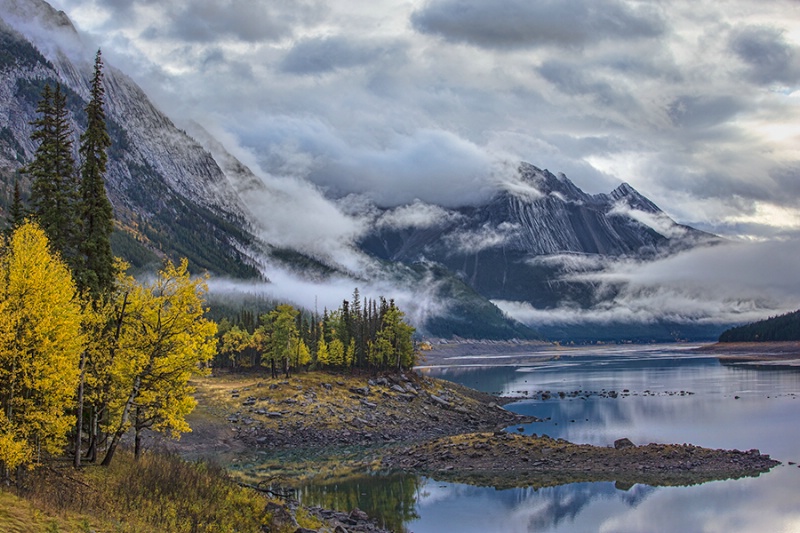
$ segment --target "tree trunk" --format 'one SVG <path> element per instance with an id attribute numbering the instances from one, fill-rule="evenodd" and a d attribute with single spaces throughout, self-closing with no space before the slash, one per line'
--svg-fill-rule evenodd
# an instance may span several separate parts
<path id="1" fill-rule="evenodd" d="M 80 468 L 81 464 L 82 435 L 84 400 L 85 362 L 86 364 L 86 352 L 84 351 L 81 356 L 80 371 L 80 379 L 78 388 L 76 425 L 75 448 L 74 462 L 73 462 L 75 469 Z"/>
<path id="2" fill-rule="evenodd" d="M 137 397 L 141 386 L 141 379 L 138 375 L 135 379 L 133 388 L 125 405 L 120 423 L 113 435 L 112 439 L 105 456 L 101 464 L 103 466 L 109 466 L 113 458 L 114 454 L 122 436 L 128 428 L 128 424 L 130 417 L 130 412 Z"/>
<path id="3" fill-rule="evenodd" d="M 99 426 L 99 419 L 96 405 L 91 407 L 89 443 L 86 458 L 89 462 L 96 463 L 99 432 L 98 424 Z"/>
<path id="4" fill-rule="evenodd" d="M 140 459 L 141 453 L 141 427 L 139 423 L 140 417 L 140 409 L 138 406 L 136 410 L 135 420 L 134 427 L 135 425 L 134 448 L 134 460 L 137 461 Z"/>

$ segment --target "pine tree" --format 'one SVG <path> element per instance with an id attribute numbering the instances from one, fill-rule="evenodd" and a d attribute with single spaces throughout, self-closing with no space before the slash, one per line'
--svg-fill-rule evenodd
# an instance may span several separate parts
<path id="1" fill-rule="evenodd" d="M 66 96 L 58 83 L 53 91 L 48 84 L 43 90 L 37 111 L 41 116 L 31 124 L 36 128 L 30 138 L 39 142 L 34 159 L 25 170 L 32 177 L 31 198 L 33 206 L 33 213 L 38 223 L 45 232 L 54 251 L 58 252 L 75 273 L 78 263 L 77 245 L 78 241 L 77 190 L 76 168 L 72 150 L 72 133 L 66 102 Z"/>
<path id="2" fill-rule="evenodd" d="M 7 219 L 7 225 L 6 235 L 10 236 L 13 232 L 15 230 L 22 225 L 27 214 L 22 198 L 21 191 L 18 179 L 15 179 L 14 183 L 12 203 L 10 207 Z"/>
<path id="3" fill-rule="evenodd" d="M 103 66 L 101 52 L 99 49 L 95 59 L 94 74 L 90 89 L 91 98 L 85 109 L 87 117 L 87 129 L 81 137 L 80 153 L 82 157 L 80 191 L 80 206 L 79 213 L 82 223 L 82 238 L 79 243 L 82 263 L 77 279 L 79 289 L 87 289 L 93 298 L 110 293 L 115 279 L 114 262 L 110 239 L 113 228 L 113 210 L 105 189 L 105 177 L 107 161 L 107 149 L 112 145 L 106 127 L 104 104 Z"/>

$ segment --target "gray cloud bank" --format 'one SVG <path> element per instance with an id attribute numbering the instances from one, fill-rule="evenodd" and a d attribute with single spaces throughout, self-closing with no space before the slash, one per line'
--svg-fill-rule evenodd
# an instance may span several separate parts
<path id="1" fill-rule="evenodd" d="M 626 3 L 614 0 L 582 0 L 566 2 L 555 0 L 531 2 L 523 0 L 503 0 L 495 2 L 487 2 L 479 0 L 432 0 L 411 15 L 411 23 L 417 31 L 438 35 L 450 41 L 463 42 L 489 48 L 524 48 L 551 45 L 561 47 L 581 47 L 606 39 L 635 39 L 658 36 L 664 32 L 664 24 L 656 11 L 649 8 L 633 7 Z"/>
<path id="2" fill-rule="evenodd" d="M 549 261 L 560 261 L 572 273 L 564 275 L 565 279 L 592 283 L 598 296 L 614 294 L 589 309 L 566 305 L 553 309 L 537 309 L 524 302 L 496 301 L 497 305 L 509 315 L 527 324 L 536 325 L 593 323 L 650 323 L 668 321 L 680 323 L 731 324 L 748 322 L 797 309 L 800 298 L 800 280 L 795 274 L 800 253 L 800 239 L 782 242 L 734 243 L 694 249 L 651 262 L 642 262 L 627 260 L 615 261 L 576 257 L 550 258 Z"/>

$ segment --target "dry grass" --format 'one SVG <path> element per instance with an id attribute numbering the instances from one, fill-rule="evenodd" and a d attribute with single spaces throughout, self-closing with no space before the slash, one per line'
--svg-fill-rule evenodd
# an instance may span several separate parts
<path id="1" fill-rule="evenodd" d="M 129 453 L 123 452 L 111 467 L 88 466 L 77 472 L 66 465 L 54 468 L 44 467 L 29 474 L 16 495 L 9 491 L 0 491 L 0 532 L 58 532 L 135 533 L 142 532 L 209 533 L 239 531 L 258 531 L 269 519 L 264 510 L 268 501 L 263 495 L 236 485 L 221 467 L 208 463 L 189 463 L 173 455 L 150 453 L 135 462 Z"/>
<path id="2" fill-rule="evenodd" d="M 351 390 L 367 386 L 369 377 L 364 375 L 334 374 L 323 372 L 296 373 L 287 379 L 272 379 L 267 376 L 253 376 L 238 374 L 225 374 L 203 378 L 195 382 L 198 401 L 218 417 L 226 417 L 235 414 L 245 414 L 262 428 L 273 429 L 298 423 L 323 430 L 340 428 L 357 418 L 362 407 L 360 403 L 364 398 Z M 446 394 L 455 398 L 454 404 L 469 409 L 482 402 L 467 392 L 474 392 L 450 383 L 409 374 L 416 386 L 425 393 L 439 395 Z M 389 385 L 370 385 L 369 401 L 377 404 L 385 415 L 401 418 L 409 416 L 407 401 L 391 401 L 399 396 Z M 255 400 L 251 405 L 243 405 L 249 397 Z"/>

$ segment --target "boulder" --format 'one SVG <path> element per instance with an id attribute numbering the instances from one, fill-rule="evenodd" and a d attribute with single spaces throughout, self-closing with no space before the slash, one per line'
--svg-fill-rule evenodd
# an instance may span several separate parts
<path id="1" fill-rule="evenodd" d="M 362 511 L 357 507 L 350 512 L 349 516 L 351 519 L 359 521 L 368 521 L 369 517 L 366 512 Z"/>
<path id="2" fill-rule="evenodd" d="M 626 449 L 635 447 L 635 444 L 627 438 L 621 438 L 623 439 L 619 439 L 614 442 L 614 448 L 618 450 L 622 449 Z"/>
<path id="3" fill-rule="evenodd" d="M 269 502 L 266 507 L 266 512 L 271 516 L 271 529 L 277 531 L 284 531 L 288 530 L 295 531 L 299 526 L 296 520 L 287 507 L 274 502 Z"/>

